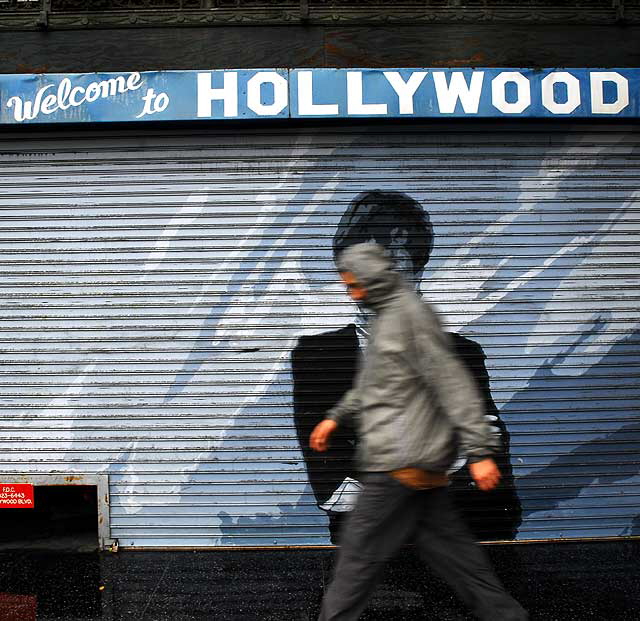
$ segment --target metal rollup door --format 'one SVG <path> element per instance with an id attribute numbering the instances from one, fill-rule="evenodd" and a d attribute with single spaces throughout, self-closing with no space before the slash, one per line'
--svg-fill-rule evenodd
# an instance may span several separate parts
<path id="1" fill-rule="evenodd" d="M 0 142 L 1 283 L 0 473 L 107 473 L 110 481 L 111 535 L 124 546 L 325 545 L 358 491 L 358 474 L 352 463 L 354 437 L 343 433 L 329 457 L 310 455 L 304 439 L 314 420 L 348 388 L 367 334 L 364 319 L 346 296 L 334 272 L 333 255 L 344 239 L 378 239 L 403 250 L 423 296 L 437 306 L 454 343 L 481 385 L 489 415 L 507 443 L 502 462 L 508 479 L 502 496 L 487 504 L 461 472 L 453 477 L 456 495 L 481 540 L 522 540 L 637 535 L 640 468 L 638 269 L 640 164 L 638 131 L 623 124 L 499 123 L 265 127 L 45 132 L 5 133 Z"/>

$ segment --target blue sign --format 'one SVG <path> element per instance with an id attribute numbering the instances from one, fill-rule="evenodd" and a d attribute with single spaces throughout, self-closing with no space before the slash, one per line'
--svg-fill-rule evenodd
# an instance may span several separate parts
<path id="1" fill-rule="evenodd" d="M 640 69 L 477 69 L 278 69 L 144 72 L 81 74 L 0 75 L 0 124 L 83 122 L 115 122 L 284 118 L 432 118 L 454 117 L 491 118 L 583 118 L 640 117 Z"/>

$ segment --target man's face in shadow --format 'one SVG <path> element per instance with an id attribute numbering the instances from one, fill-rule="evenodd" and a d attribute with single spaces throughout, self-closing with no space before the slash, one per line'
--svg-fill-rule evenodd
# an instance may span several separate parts
<path id="1" fill-rule="evenodd" d="M 401 274 L 407 284 L 420 294 L 420 286 L 424 270 L 424 266 L 416 266 L 408 250 L 409 238 L 407 230 L 401 227 L 395 227 L 389 236 L 390 242 L 383 245 L 389 257 L 393 262 L 396 270 Z M 372 311 L 363 304 L 361 300 L 356 300 L 352 297 L 358 308 L 361 320 L 368 321 L 372 315 Z M 372 237 L 368 241 L 376 243 L 381 243 Z"/>

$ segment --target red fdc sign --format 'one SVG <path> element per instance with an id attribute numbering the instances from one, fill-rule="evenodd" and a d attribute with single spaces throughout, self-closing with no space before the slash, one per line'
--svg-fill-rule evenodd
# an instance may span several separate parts
<path id="1" fill-rule="evenodd" d="M 34 498 L 33 485 L 29 484 L 0 484 L 0 508 L 34 508 Z"/>

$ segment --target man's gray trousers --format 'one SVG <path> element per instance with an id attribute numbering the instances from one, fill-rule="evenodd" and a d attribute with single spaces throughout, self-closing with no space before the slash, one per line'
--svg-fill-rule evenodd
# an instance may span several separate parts
<path id="1" fill-rule="evenodd" d="M 475 543 L 452 504 L 446 487 L 417 491 L 400 483 L 387 473 L 367 473 L 361 478 L 364 486 L 353 511 L 344 525 L 332 581 L 324 595 L 319 621 L 355 621 L 364 610 L 386 563 L 412 535 L 423 558 L 433 570 L 445 579 L 480 620 L 525 621 L 528 617 L 526 611 L 507 593 L 495 574 L 483 550 Z"/>

